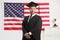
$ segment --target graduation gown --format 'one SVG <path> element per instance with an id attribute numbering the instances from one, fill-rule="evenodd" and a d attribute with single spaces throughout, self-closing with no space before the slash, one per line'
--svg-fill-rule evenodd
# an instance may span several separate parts
<path id="1" fill-rule="evenodd" d="M 22 32 L 23 30 L 23 36 L 22 40 L 27 40 L 24 36 L 25 33 L 30 32 L 32 33 L 31 39 L 29 40 L 34 40 L 32 39 L 37 40 L 41 40 L 40 35 L 41 37 L 41 32 L 42 22 L 41 17 L 37 15 L 33 16 L 29 21 L 28 23 L 28 20 L 29 16 L 25 17 L 22 24 L 22 30 L 23 28 Z"/>

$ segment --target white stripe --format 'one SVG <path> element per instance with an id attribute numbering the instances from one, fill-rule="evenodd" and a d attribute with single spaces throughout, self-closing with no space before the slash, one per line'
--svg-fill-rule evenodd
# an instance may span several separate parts
<path id="1" fill-rule="evenodd" d="M 23 20 L 24 18 L 12 17 L 6 17 L 3 19 L 14 19 Z"/>
<path id="2" fill-rule="evenodd" d="M 4 21 L 4 23 L 21 23 L 21 25 L 23 21 L 18 22 L 16 21 Z M 43 22 L 43 24 L 49 24 L 49 22 Z"/>
<path id="3" fill-rule="evenodd" d="M 42 28 L 48 27 L 50 26 L 42 26 Z"/>
<path id="4" fill-rule="evenodd" d="M 38 14 L 36 15 L 43 16 L 49 16 L 49 14 Z M 24 16 L 27 16 L 31 14 L 29 14 L 24 14 Z"/>
<path id="5" fill-rule="evenodd" d="M 49 20 L 51 18 L 42 18 L 42 20 Z M 14 18 L 8 17 L 3 18 L 6 19 L 12 19 Z M 17 19 L 24 20 L 22 17 L 21 19 L 19 18 Z M 15 19 L 16 19 L 16 18 L 15 17 Z"/>
<path id="6" fill-rule="evenodd" d="M 45 28 L 46 26 L 42 26 L 42 28 Z M 47 26 L 47 27 L 48 27 L 49 26 Z"/>
<path id="7" fill-rule="evenodd" d="M 39 6 L 41 5 L 37 6 L 36 8 L 40 7 L 41 8 L 49 8 L 49 5 Z M 28 8 L 30 7 L 24 6 L 24 8 Z"/>
<path id="8" fill-rule="evenodd" d="M 22 21 L 17 21 L 19 22 L 15 21 L 4 21 L 4 23 L 22 23 Z"/>
<path id="9" fill-rule="evenodd" d="M 42 20 L 49 20 L 51 18 L 42 18 Z"/>
<path id="10" fill-rule="evenodd" d="M 40 16 L 49 16 L 49 14 L 40 14 Z"/>
<path id="11" fill-rule="evenodd" d="M 38 7 L 43 8 L 49 8 L 49 5 L 45 5 L 43 6 L 37 6 L 38 9 Z"/>
<path id="12" fill-rule="evenodd" d="M 42 22 L 42 24 L 50 24 L 50 22 Z"/>
<path id="13" fill-rule="evenodd" d="M 22 27 L 22 25 L 4 25 L 4 27 Z M 42 26 L 42 28 L 46 27 L 50 27 L 48 26 Z"/>
<path id="14" fill-rule="evenodd" d="M 4 25 L 4 27 L 22 27 L 22 25 L 12 25 L 14 26 L 10 25 L 6 25 L 8 26 Z M 48 27 L 50 26 L 42 26 L 42 28 Z"/>
<path id="15" fill-rule="evenodd" d="M 42 26 L 42 28 L 49 27 L 51 26 Z"/>
<path id="16" fill-rule="evenodd" d="M 43 10 L 40 10 L 40 12 L 49 12 L 49 10 L 47 9 Z M 24 10 L 24 12 L 30 12 L 30 10 Z M 37 12 L 38 12 L 38 8 L 37 10 L 34 11 Z"/>
<path id="17" fill-rule="evenodd" d="M 22 27 L 22 25 L 4 25 L 4 27 Z"/>
<path id="18" fill-rule="evenodd" d="M 42 28 L 49 27 L 51 26 L 42 26 Z"/>

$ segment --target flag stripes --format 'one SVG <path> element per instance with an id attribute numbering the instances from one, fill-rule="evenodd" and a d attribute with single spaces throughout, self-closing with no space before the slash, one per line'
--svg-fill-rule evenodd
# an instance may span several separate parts
<path id="1" fill-rule="evenodd" d="M 39 15 L 41 16 L 42 20 L 42 31 L 46 30 L 43 28 L 51 26 L 50 25 L 50 23 L 49 16 L 50 18 L 49 13 L 49 3 L 47 2 L 45 3 L 39 3 L 38 2 L 39 6 L 37 6 L 36 10 L 36 14 Z M 4 30 L 22 30 L 22 22 L 24 18 L 22 16 L 21 18 L 17 17 L 4 17 Z M 24 4 L 20 4 L 20 5 L 24 5 L 24 17 L 30 15 L 29 12 L 30 14 L 29 9 L 26 5 L 28 4 L 26 3 L 22 3 Z M 14 12 L 15 10 L 18 14 L 19 9 L 18 11 L 16 11 L 17 9 L 12 8 L 14 7 L 9 6 L 13 9 L 14 9 Z M 16 4 L 18 3 L 14 3 L 11 5 Z M 13 12 L 9 10 L 9 11 L 13 13 Z M 17 7 L 19 8 L 21 6 Z M 40 12 L 37 11 L 40 10 Z M 40 5 L 40 9 L 39 7 Z M 9 9 L 9 8 L 8 7 L 8 9 Z M 22 9 L 23 9 L 23 8 L 22 7 Z M 21 11 L 22 11 L 22 10 L 21 9 Z M 38 14 L 38 13 L 39 13 L 40 14 Z M 8 15 L 8 14 L 7 13 L 7 15 Z"/>

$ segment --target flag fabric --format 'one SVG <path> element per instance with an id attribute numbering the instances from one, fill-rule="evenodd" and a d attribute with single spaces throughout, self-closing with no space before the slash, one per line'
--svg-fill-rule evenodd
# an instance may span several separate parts
<path id="1" fill-rule="evenodd" d="M 26 5 L 28 4 L 26 3 L 4 3 L 4 30 L 22 30 L 22 24 L 24 17 L 29 15 L 30 11 L 29 13 L 29 9 Z M 43 3 L 38 3 L 40 7 L 40 8 L 37 7 L 36 10 L 36 14 L 39 14 L 41 16 L 42 20 L 42 30 L 44 31 L 45 26 L 46 27 L 50 27 L 49 12 L 49 3 L 47 2 Z M 41 11 L 39 13 L 38 9 L 39 10 Z"/>

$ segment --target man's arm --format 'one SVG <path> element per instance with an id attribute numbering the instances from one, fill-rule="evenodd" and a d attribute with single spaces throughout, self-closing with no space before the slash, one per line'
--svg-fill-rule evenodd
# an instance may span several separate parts
<path id="1" fill-rule="evenodd" d="M 25 17 L 22 24 L 22 28 L 23 34 L 27 33 L 26 26 L 26 19 Z"/>
<path id="2" fill-rule="evenodd" d="M 25 38 L 30 39 L 30 36 L 26 29 L 26 27 L 27 21 L 25 17 L 22 24 L 23 36 L 25 36 Z"/>

